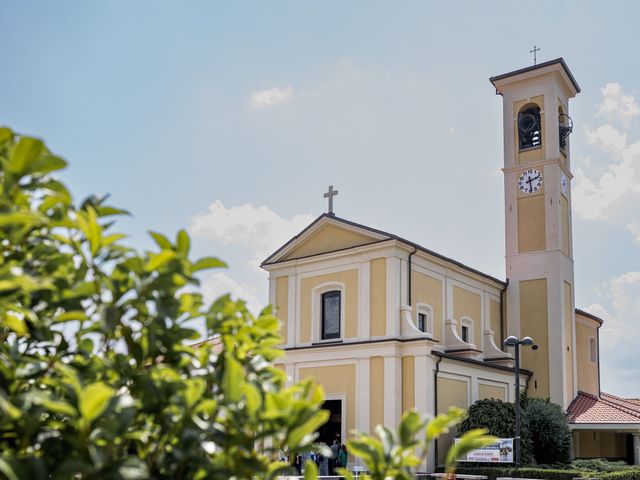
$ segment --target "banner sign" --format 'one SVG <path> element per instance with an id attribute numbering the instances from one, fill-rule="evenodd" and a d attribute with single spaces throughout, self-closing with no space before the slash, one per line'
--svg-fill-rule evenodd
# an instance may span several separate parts
<path id="1" fill-rule="evenodd" d="M 477 462 L 500 463 L 514 463 L 514 438 L 506 438 L 504 439 L 500 439 L 495 443 L 486 446 L 470 452 L 464 457 L 457 459 L 461 462 Z M 460 439 L 455 439 L 456 444 Z"/>

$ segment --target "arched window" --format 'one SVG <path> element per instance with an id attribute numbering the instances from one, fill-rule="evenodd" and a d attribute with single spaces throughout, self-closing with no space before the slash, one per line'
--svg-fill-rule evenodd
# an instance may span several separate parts
<path id="1" fill-rule="evenodd" d="M 321 296 L 321 320 L 322 330 L 321 334 L 323 340 L 330 339 L 340 338 L 340 332 L 341 300 L 341 291 L 337 290 L 334 290 L 323 293 Z"/>
<path id="2" fill-rule="evenodd" d="M 589 340 L 589 347 L 590 361 L 593 363 L 597 363 L 597 349 L 596 340 L 594 337 L 590 337 Z"/>
<path id="3" fill-rule="evenodd" d="M 519 148 L 524 149 L 532 148 L 541 146 L 542 135 L 541 132 L 541 119 L 540 108 L 534 105 L 519 111 L 518 118 Z"/>

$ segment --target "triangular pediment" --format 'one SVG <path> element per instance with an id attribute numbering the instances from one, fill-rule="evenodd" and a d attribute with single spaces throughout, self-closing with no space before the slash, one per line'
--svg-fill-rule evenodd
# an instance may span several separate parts
<path id="1" fill-rule="evenodd" d="M 275 263 L 343 250 L 373 243 L 393 238 L 382 232 L 362 226 L 328 215 L 323 215 L 317 219 L 299 234 L 264 261 L 263 265 Z"/>

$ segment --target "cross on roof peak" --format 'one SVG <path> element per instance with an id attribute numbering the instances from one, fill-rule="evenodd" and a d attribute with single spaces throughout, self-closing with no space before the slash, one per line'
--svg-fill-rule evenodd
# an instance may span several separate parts
<path id="1" fill-rule="evenodd" d="M 536 45 L 534 45 L 533 50 L 530 50 L 530 53 L 533 53 L 534 59 L 534 65 L 538 64 L 537 63 L 537 55 L 536 55 L 539 50 L 540 52 L 540 48 L 536 47 Z"/>
<path id="2" fill-rule="evenodd" d="M 332 185 L 331 184 L 328 188 L 328 192 L 324 193 L 324 198 L 328 198 L 328 214 L 330 215 L 334 215 L 333 208 L 333 197 L 337 195 L 338 195 L 338 190 L 334 190 Z"/>

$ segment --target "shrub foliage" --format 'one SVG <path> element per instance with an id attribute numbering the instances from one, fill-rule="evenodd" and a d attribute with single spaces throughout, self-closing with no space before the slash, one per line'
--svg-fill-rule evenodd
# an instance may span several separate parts
<path id="1" fill-rule="evenodd" d="M 533 456 L 538 464 L 565 464 L 570 462 L 571 435 L 566 415 L 561 407 L 547 399 L 535 398 L 528 398 L 522 403 L 528 419 L 531 436 Z"/>
<path id="2" fill-rule="evenodd" d="M 234 302 L 227 295 L 206 306 L 200 294 L 193 291 L 198 282 L 196 272 L 225 265 L 215 257 L 191 260 L 189 235 L 181 230 L 173 241 L 159 233 L 151 232 L 156 249 L 142 253 L 122 244 L 123 234 L 113 232 L 112 216 L 126 213 L 93 196 L 76 206 L 66 186 L 50 175 L 67 164 L 37 139 L 18 135 L 3 127 L 0 133 L 0 357 L 0 472 L 10 479 L 80 478 L 87 479 L 188 478 L 225 479 L 273 476 L 285 466 L 273 460 L 278 448 L 294 451 L 311 446 L 314 429 L 325 421 L 327 413 L 321 410 L 323 390 L 308 381 L 285 389 L 285 374 L 271 364 L 280 355 L 277 319 L 266 309 L 256 319 L 242 301 Z M 208 343 L 197 349 L 187 345 L 199 336 L 192 326 L 194 319 L 205 323 L 208 336 L 216 336 L 225 349 L 217 355 Z"/>
<path id="3" fill-rule="evenodd" d="M 470 406 L 467 417 L 460 425 L 459 432 L 465 432 L 473 429 L 482 428 L 487 429 L 490 434 L 500 438 L 510 438 L 514 436 L 515 428 L 515 409 L 513 403 L 506 402 L 495 399 L 485 399 L 476 402 Z M 532 450 L 531 443 L 531 435 L 529 425 L 529 421 L 525 411 L 523 410 L 521 416 L 521 458 L 523 463 L 530 463 Z"/>

